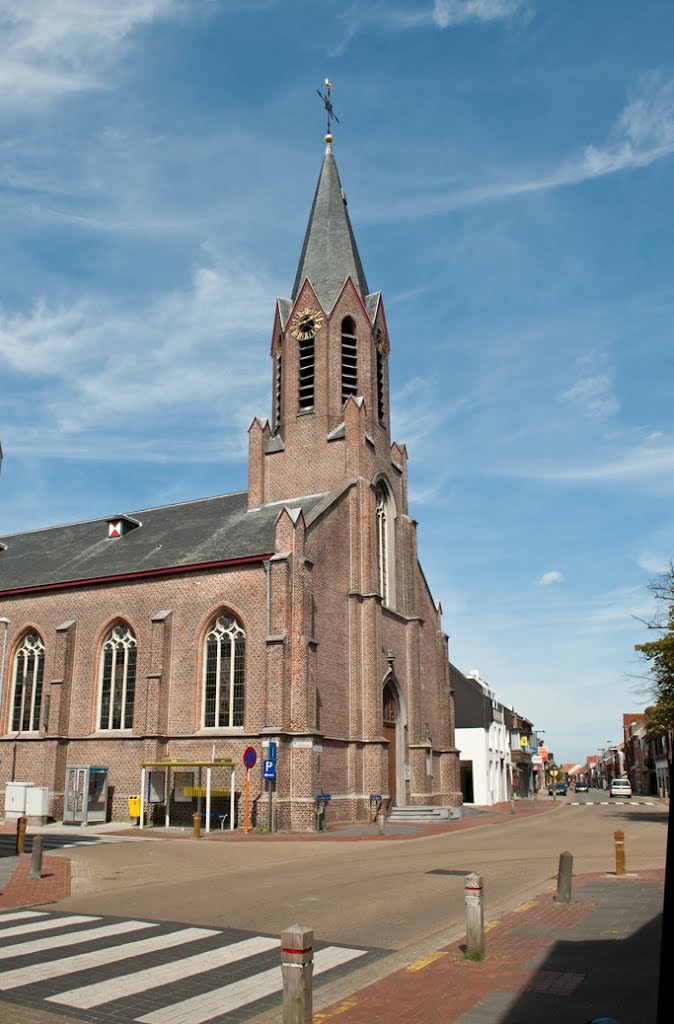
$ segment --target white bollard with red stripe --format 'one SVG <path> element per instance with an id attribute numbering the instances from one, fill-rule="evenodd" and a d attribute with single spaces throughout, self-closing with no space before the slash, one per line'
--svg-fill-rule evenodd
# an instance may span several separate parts
<path id="1" fill-rule="evenodd" d="M 466 956 L 470 959 L 479 960 L 483 958 L 485 954 L 483 898 L 483 877 L 475 873 L 471 873 L 465 877 L 466 934 L 467 938 Z"/>

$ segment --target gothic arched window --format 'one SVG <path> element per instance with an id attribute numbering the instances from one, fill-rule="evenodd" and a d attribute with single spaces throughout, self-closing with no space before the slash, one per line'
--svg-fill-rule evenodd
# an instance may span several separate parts
<path id="1" fill-rule="evenodd" d="M 13 698 L 12 705 L 12 731 L 39 731 L 44 667 L 44 644 L 38 633 L 27 633 L 15 657 Z"/>
<path id="2" fill-rule="evenodd" d="M 243 727 L 245 670 L 245 632 L 237 620 L 230 614 L 221 614 L 214 621 L 206 634 L 204 656 L 204 712 L 203 725 L 207 728 Z"/>
<path id="3" fill-rule="evenodd" d="M 376 487 L 375 498 L 376 533 L 377 573 L 377 589 L 385 604 L 388 604 L 389 590 L 389 506 L 388 493 L 384 485 L 380 484 Z"/>
<path id="4" fill-rule="evenodd" d="M 346 401 L 349 396 L 358 394 L 357 347 L 356 327 L 352 317 L 347 317 L 342 321 L 341 332 L 341 360 L 342 404 Z"/>
<path id="5" fill-rule="evenodd" d="M 111 631 L 104 642 L 101 657 L 100 684 L 100 705 L 99 728 L 104 730 L 111 729 L 131 729 L 133 724 L 137 646 L 136 639 L 131 629 L 125 624 L 117 624 Z"/>

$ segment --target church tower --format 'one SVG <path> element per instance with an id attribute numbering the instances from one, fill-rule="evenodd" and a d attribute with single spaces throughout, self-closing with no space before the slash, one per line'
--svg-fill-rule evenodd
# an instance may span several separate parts
<path id="1" fill-rule="evenodd" d="M 269 560 L 268 593 L 267 734 L 291 745 L 291 798 L 278 790 L 280 814 L 287 798 L 290 828 L 305 828 L 313 793 L 333 793 L 332 813 L 367 821 L 370 795 L 378 793 L 388 806 L 448 804 L 460 800 L 446 633 L 417 559 L 416 523 L 408 514 L 406 447 L 391 440 L 389 402 L 389 340 L 381 293 L 370 291 L 358 250 L 329 135 L 291 294 L 277 300 L 272 339 L 272 413 L 269 420 L 255 419 L 250 428 L 248 507 L 251 517 L 277 505 L 275 553 Z"/>
<path id="2" fill-rule="evenodd" d="M 389 343 L 381 293 L 369 291 L 348 213 L 346 196 L 341 184 L 332 147 L 332 136 L 327 134 L 325 152 L 291 296 L 277 299 L 271 349 L 273 364 L 272 412 L 270 421 L 254 420 L 250 429 L 249 508 L 298 496 L 331 491 L 348 479 L 363 474 L 369 463 L 391 460 L 388 363 Z M 396 461 L 402 463 L 402 452 L 396 447 Z"/>

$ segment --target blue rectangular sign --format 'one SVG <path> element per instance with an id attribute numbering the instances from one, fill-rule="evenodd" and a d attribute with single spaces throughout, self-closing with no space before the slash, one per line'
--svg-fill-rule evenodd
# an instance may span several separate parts
<path id="1" fill-rule="evenodd" d="M 275 763 L 277 758 L 277 741 L 269 741 L 268 748 L 268 755 L 267 759 Z"/>
<path id="2" fill-rule="evenodd" d="M 268 780 L 274 780 L 276 777 L 276 761 L 269 758 L 263 760 L 263 779 Z"/>

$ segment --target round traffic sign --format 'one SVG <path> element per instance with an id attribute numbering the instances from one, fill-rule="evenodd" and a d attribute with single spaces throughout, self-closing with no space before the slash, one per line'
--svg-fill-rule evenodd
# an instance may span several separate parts
<path id="1" fill-rule="evenodd" d="M 255 749 L 249 746 L 245 750 L 243 756 L 243 761 L 244 765 L 248 768 L 253 768 L 255 764 L 257 759 L 257 755 Z"/>

